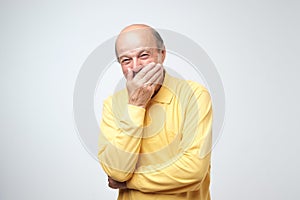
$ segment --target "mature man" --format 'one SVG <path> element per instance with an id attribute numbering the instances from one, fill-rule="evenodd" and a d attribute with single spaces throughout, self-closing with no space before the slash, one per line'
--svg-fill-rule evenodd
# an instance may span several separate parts
<path id="1" fill-rule="evenodd" d="M 157 31 L 147 25 L 135 24 L 124 28 L 117 38 L 115 47 L 117 58 L 122 68 L 123 73 L 126 79 L 126 89 L 120 91 L 106 99 L 103 105 L 103 114 L 101 124 L 101 133 L 99 139 L 99 152 L 98 157 L 102 167 L 108 176 L 109 187 L 119 190 L 118 200 L 127 200 L 170 199 L 174 200 L 185 199 L 210 200 L 210 195 L 209 191 L 210 177 L 211 137 L 212 117 L 212 108 L 209 93 L 204 87 L 195 82 L 182 80 L 169 75 L 162 66 L 166 55 L 164 43 Z"/>

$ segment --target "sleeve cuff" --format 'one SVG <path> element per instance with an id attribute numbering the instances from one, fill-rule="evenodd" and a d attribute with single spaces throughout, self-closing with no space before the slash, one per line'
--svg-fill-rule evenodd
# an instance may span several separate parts
<path id="1" fill-rule="evenodd" d="M 128 113 L 130 121 L 136 126 L 138 127 L 142 126 L 144 122 L 145 110 L 144 108 L 137 106 L 129 104 L 128 105 Z"/>

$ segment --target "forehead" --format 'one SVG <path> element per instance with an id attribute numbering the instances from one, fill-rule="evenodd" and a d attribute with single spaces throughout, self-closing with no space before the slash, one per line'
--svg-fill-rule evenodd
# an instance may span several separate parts
<path id="1" fill-rule="evenodd" d="M 119 58 L 124 57 L 132 57 L 137 55 L 143 52 L 147 52 L 151 53 L 152 52 L 154 48 L 152 47 L 139 47 L 141 48 L 131 49 L 133 50 L 124 51 L 119 54 Z"/>
<path id="2" fill-rule="evenodd" d="M 122 33 L 121 33 L 117 39 L 116 44 L 116 48 L 120 56 L 121 55 L 125 53 L 140 51 L 144 49 L 147 50 L 152 48 L 156 48 L 156 42 L 150 29 L 139 29 L 130 31 Z"/>

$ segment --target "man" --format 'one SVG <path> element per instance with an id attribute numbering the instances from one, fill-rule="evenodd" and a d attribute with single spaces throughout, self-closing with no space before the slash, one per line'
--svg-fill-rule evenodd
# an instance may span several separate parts
<path id="1" fill-rule="evenodd" d="M 209 93 L 204 87 L 195 82 L 182 80 L 171 76 L 164 70 L 163 65 L 166 54 L 165 46 L 159 34 L 151 27 L 141 24 L 134 24 L 123 29 L 116 40 L 115 48 L 116 54 L 126 80 L 126 88 L 105 100 L 103 107 L 103 114 L 101 124 L 101 133 L 99 139 L 99 150 L 98 157 L 102 167 L 108 176 L 109 187 L 119 190 L 118 200 L 127 200 L 170 199 L 174 200 L 185 199 L 210 200 L 210 195 L 209 191 L 210 175 L 212 108 Z"/>

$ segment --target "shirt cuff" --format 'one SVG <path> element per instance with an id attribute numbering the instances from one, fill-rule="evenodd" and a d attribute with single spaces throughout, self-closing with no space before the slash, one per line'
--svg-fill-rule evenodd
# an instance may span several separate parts
<path id="1" fill-rule="evenodd" d="M 122 116 L 119 122 L 120 127 L 122 130 L 122 132 L 130 136 L 135 137 L 141 137 L 142 131 L 141 131 L 143 127 L 144 122 L 144 118 L 146 110 L 144 108 L 128 104 L 126 109 L 125 112 L 123 110 L 123 118 Z"/>
<path id="2" fill-rule="evenodd" d="M 142 126 L 144 122 L 145 110 L 144 108 L 137 106 L 129 104 L 128 105 L 128 113 L 130 121 L 136 126 L 138 127 Z"/>

